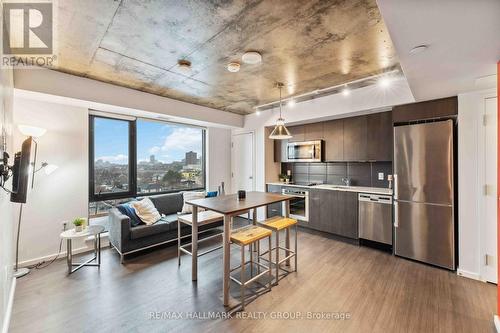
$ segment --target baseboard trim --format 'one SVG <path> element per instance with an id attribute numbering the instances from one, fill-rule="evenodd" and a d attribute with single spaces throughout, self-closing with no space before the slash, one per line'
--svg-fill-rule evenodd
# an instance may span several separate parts
<path id="1" fill-rule="evenodd" d="M 2 333 L 7 333 L 9 329 L 10 324 L 10 320 L 13 306 L 15 291 L 17 279 L 16 278 L 12 278 L 11 287 L 9 295 L 9 297 L 2 327 Z"/>
<path id="2" fill-rule="evenodd" d="M 52 260 L 58 253 L 53 253 L 42 257 L 34 258 L 19 262 L 19 267 L 25 267 L 33 265 L 43 261 Z M 79 254 L 94 251 L 93 244 L 90 246 L 86 246 L 75 249 L 72 250 L 73 254 Z M 107 235 L 101 235 L 101 249 L 109 246 L 109 240 Z M 67 254 L 67 251 L 62 251 L 58 259 L 65 258 Z M 86 241 L 93 241 L 93 236 Z"/>
<path id="3" fill-rule="evenodd" d="M 463 270 L 459 269 L 457 269 L 457 275 L 468 278 L 480 281 L 482 281 L 479 274 Z"/>
<path id="4" fill-rule="evenodd" d="M 500 319 L 498 315 L 494 315 L 494 322 L 497 333 L 500 333 Z"/>

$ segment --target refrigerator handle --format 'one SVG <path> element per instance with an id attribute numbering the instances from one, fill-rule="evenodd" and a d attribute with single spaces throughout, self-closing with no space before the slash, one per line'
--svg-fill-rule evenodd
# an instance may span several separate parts
<path id="1" fill-rule="evenodd" d="M 394 183 L 394 199 L 398 199 L 398 175 L 396 174 L 393 175 Z"/>
<path id="2" fill-rule="evenodd" d="M 398 214 L 398 202 L 396 201 L 394 201 L 394 226 L 395 228 L 399 227 Z"/>

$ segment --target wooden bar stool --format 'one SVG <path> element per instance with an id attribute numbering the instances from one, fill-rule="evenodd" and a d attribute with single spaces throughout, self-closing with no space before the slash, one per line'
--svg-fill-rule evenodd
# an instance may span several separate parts
<path id="1" fill-rule="evenodd" d="M 297 270 L 297 220 L 291 218 L 276 216 L 257 223 L 259 226 L 275 232 L 276 242 L 276 246 L 262 253 L 257 253 L 259 259 L 268 252 L 270 253 L 275 249 L 276 260 L 269 263 L 275 265 L 276 279 L 275 285 L 278 285 L 279 279 L 279 270 L 281 269 L 289 273 Z M 291 257 L 294 257 L 294 271 L 289 271 L 280 267 L 281 264 L 286 261 L 287 266 L 289 266 L 289 262 Z M 286 247 L 281 247 L 280 244 L 279 234 L 281 230 L 286 230 Z M 292 226 L 294 226 L 295 236 L 295 246 L 293 251 L 290 247 L 290 230 Z M 285 251 L 285 257 L 280 260 L 280 249 Z M 264 260 L 268 259 L 262 258 Z"/>
<path id="2" fill-rule="evenodd" d="M 272 231 L 268 229 L 251 225 L 235 230 L 231 235 L 231 242 L 240 246 L 241 246 L 241 265 L 231 269 L 230 272 L 234 271 L 241 267 L 240 280 L 230 275 L 231 280 L 240 285 L 241 295 L 241 310 L 244 310 L 245 306 L 245 291 L 247 286 L 261 277 L 268 274 L 269 278 L 269 286 L 266 291 L 270 291 L 272 286 L 272 277 L 271 266 L 266 266 L 260 263 L 260 261 L 254 262 L 252 252 L 250 252 L 250 261 L 245 261 L 245 246 L 251 246 L 256 243 L 259 244 L 261 239 L 268 238 L 269 246 L 271 248 L 271 241 Z M 252 269 L 253 263 L 259 266 L 259 273 L 255 276 L 253 276 L 253 268 L 251 271 L 250 279 L 246 280 L 245 273 L 245 267 L 248 263 Z M 269 261 L 271 261 L 271 252 L 269 252 Z M 264 269 L 264 271 L 260 272 L 260 267 Z"/>

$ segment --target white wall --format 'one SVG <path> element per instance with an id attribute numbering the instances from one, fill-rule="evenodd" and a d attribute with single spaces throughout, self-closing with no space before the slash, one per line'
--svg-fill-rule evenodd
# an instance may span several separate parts
<path id="1" fill-rule="evenodd" d="M 480 129 L 482 125 L 482 117 L 485 108 L 484 103 L 485 98 L 496 96 L 496 89 L 460 94 L 458 97 L 458 150 L 459 224 L 458 228 L 459 238 L 459 266 L 457 271 L 461 275 L 476 279 L 481 279 L 481 261 L 482 263 L 481 244 L 480 213 L 479 211 L 480 199 L 482 195 L 482 185 L 479 178 L 480 154 L 480 140 L 482 140 Z"/>
<path id="2" fill-rule="evenodd" d="M 10 195 L 0 188 L 0 330 L 6 333 L 9 319 L 9 307 L 10 297 L 14 280 L 12 275 L 14 258 L 15 220 L 14 206 L 10 201 Z M 13 157 L 14 149 L 12 139 L 12 125 L 13 109 L 12 105 L 13 85 L 12 70 L 2 69 L 0 73 L 0 145 L 2 138 L 2 132 L 5 132 L 5 141 L 7 145 L 7 152 Z M 7 188 L 12 188 L 11 179 L 7 184 Z M 12 157 L 9 163 L 13 163 Z"/>
<path id="3" fill-rule="evenodd" d="M 88 108 L 59 103 L 64 100 L 46 95 L 42 98 L 38 95 L 33 100 L 24 92 L 19 93 L 16 89 L 14 108 L 14 120 L 16 124 L 25 124 L 47 128 L 47 133 L 39 139 L 38 162 L 47 162 L 60 166 L 53 174 L 47 175 L 42 171 L 36 175 L 34 189 L 29 193 L 28 202 L 23 209 L 23 220 L 20 245 L 20 262 L 24 264 L 32 264 L 52 256 L 57 253 L 63 221 L 70 221 L 79 216 L 87 216 L 88 202 Z M 208 127 L 207 132 L 207 182 L 209 190 L 216 190 L 222 180 L 230 187 L 230 140 L 231 130 L 224 128 Z M 24 137 L 16 128 L 14 132 L 16 146 L 20 146 Z M 89 249 L 92 245 L 81 242 L 73 246 L 78 251 Z M 58 102 L 48 102 L 52 99 Z"/>
<path id="4" fill-rule="evenodd" d="M 88 113 L 87 109 L 53 103 L 41 102 L 15 97 L 14 104 L 14 123 L 32 125 L 48 129 L 46 134 L 38 139 L 38 152 L 37 161 L 38 167 L 43 161 L 60 166 L 57 170 L 48 176 L 42 171 L 36 174 L 34 189 L 29 192 L 27 203 L 24 205 L 20 243 L 20 261 L 22 262 L 51 255 L 57 253 L 63 221 L 71 221 L 76 217 L 87 216 L 88 204 Z M 25 138 L 16 127 L 14 131 L 14 137 L 15 145 L 19 147 Z M 74 244 L 75 248 L 79 248 L 83 244 Z"/>
<path id="5" fill-rule="evenodd" d="M 336 94 L 307 101 L 295 104 L 295 108 L 283 107 L 283 115 L 287 125 L 320 121 L 367 113 L 401 104 L 414 102 L 413 96 L 405 79 L 401 79 L 393 81 L 391 86 L 385 90 L 375 85 L 353 90 L 349 96 L 344 96 L 341 94 Z M 251 131 L 255 132 L 255 167 L 256 191 L 265 191 L 265 127 L 274 125 L 279 115 L 278 110 L 267 110 L 258 115 L 256 113 L 245 116 L 244 128 L 240 129 L 234 129 L 232 133 L 241 133 Z M 264 209 L 259 209 L 259 218 L 263 218 Z"/>

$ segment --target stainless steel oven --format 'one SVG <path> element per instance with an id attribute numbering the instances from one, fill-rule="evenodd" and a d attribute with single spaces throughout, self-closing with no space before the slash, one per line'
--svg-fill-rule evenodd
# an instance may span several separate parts
<path id="1" fill-rule="evenodd" d="M 287 144 L 287 158 L 289 162 L 322 162 L 322 152 L 323 140 L 317 140 L 315 141 L 291 142 Z"/>
<path id="2" fill-rule="evenodd" d="M 282 194 L 294 196 L 294 198 L 290 200 L 290 212 L 289 216 L 298 220 L 302 221 L 307 222 L 309 218 L 309 191 L 301 188 L 282 188 Z M 285 212 L 285 201 L 283 204 L 283 212 Z"/>

